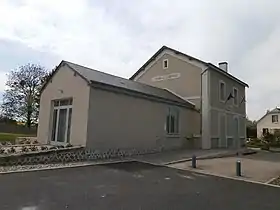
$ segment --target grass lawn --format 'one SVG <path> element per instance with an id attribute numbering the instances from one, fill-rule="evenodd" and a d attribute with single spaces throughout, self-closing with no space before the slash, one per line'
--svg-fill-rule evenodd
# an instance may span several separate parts
<path id="1" fill-rule="evenodd" d="M 16 138 L 18 137 L 31 136 L 37 136 L 34 134 L 22 134 L 6 133 L 0 133 L 0 142 L 3 141 L 8 141 L 12 143 L 14 143 Z"/>

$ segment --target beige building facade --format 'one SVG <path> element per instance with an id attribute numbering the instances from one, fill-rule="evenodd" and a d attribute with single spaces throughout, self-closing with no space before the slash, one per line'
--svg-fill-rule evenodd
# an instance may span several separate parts
<path id="1" fill-rule="evenodd" d="M 198 142 L 191 142 L 191 139 L 199 135 L 200 121 L 200 115 L 193 104 L 177 96 L 170 91 L 136 82 L 104 73 L 85 67 L 65 61 L 62 61 L 53 74 L 51 79 L 43 88 L 41 95 L 39 118 L 38 137 L 40 143 L 47 144 L 60 145 L 69 144 L 86 146 L 87 148 L 104 150 L 109 149 L 166 149 L 202 147 Z"/>
<path id="2" fill-rule="evenodd" d="M 218 148 L 238 148 L 244 144 L 246 135 L 246 105 L 245 88 L 249 86 L 237 78 L 228 73 L 228 64 L 224 62 L 219 64 L 219 67 L 192 57 L 169 47 L 164 46 L 152 56 L 130 79 L 139 82 L 151 85 L 157 87 L 170 90 L 179 96 L 189 101 L 195 105 L 200 114 L 200 124 L 201 144 L 203 149 Z"/>

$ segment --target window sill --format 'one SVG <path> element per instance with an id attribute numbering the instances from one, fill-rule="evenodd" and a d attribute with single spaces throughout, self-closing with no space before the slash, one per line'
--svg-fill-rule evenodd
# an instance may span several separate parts
<path id="1" fill-rule="evenodd" d="M 166 137 L 169 138 L 176 138 L 180 137 L 180 134 L 166 134 Z"/>

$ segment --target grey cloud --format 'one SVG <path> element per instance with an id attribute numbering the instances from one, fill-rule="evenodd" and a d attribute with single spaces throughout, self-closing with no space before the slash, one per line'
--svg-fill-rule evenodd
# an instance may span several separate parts
<path id="1" fill-rule="evenodd" d="M 42 65 L 49 69 L 54 67 L 53 66 L 58 62 L 59 62 L 59 56 L 57 56 L 50 54 L 46 52 L 41 52 L 28 47 L 18 42 L 16 42 L 5 40 L 0 40 L 0 71 L 8 72 L 9 71 L 21 65 L 23 65 L 27 63 L 34 63 Z"/>

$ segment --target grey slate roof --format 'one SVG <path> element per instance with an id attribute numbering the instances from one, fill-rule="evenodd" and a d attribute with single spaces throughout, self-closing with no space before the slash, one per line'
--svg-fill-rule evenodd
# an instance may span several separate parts
<path id="1" fill-rule="evenodd" d="M 112 87 L 112 86 L 116 88 L 123 89 L 137 93 L 142 94 L 149 96 L 166 100 L 173 102 L 179 103 L 185 106 L 192 108 L 196 107 L 195 106 L 187 101 L 177 96 L 169 91 L 164 89 L 158 88 L 138 82 L 127 79 L 112 75 L 102 72 L 86 67 L 66 61 L 62 61 L 62 63 L 64 63 L 68 65 L 71 69 L 75 71 L 86 80 L 88 81 L 88 83 L 96 82 L 100 84 L 107 85 Z"/>

